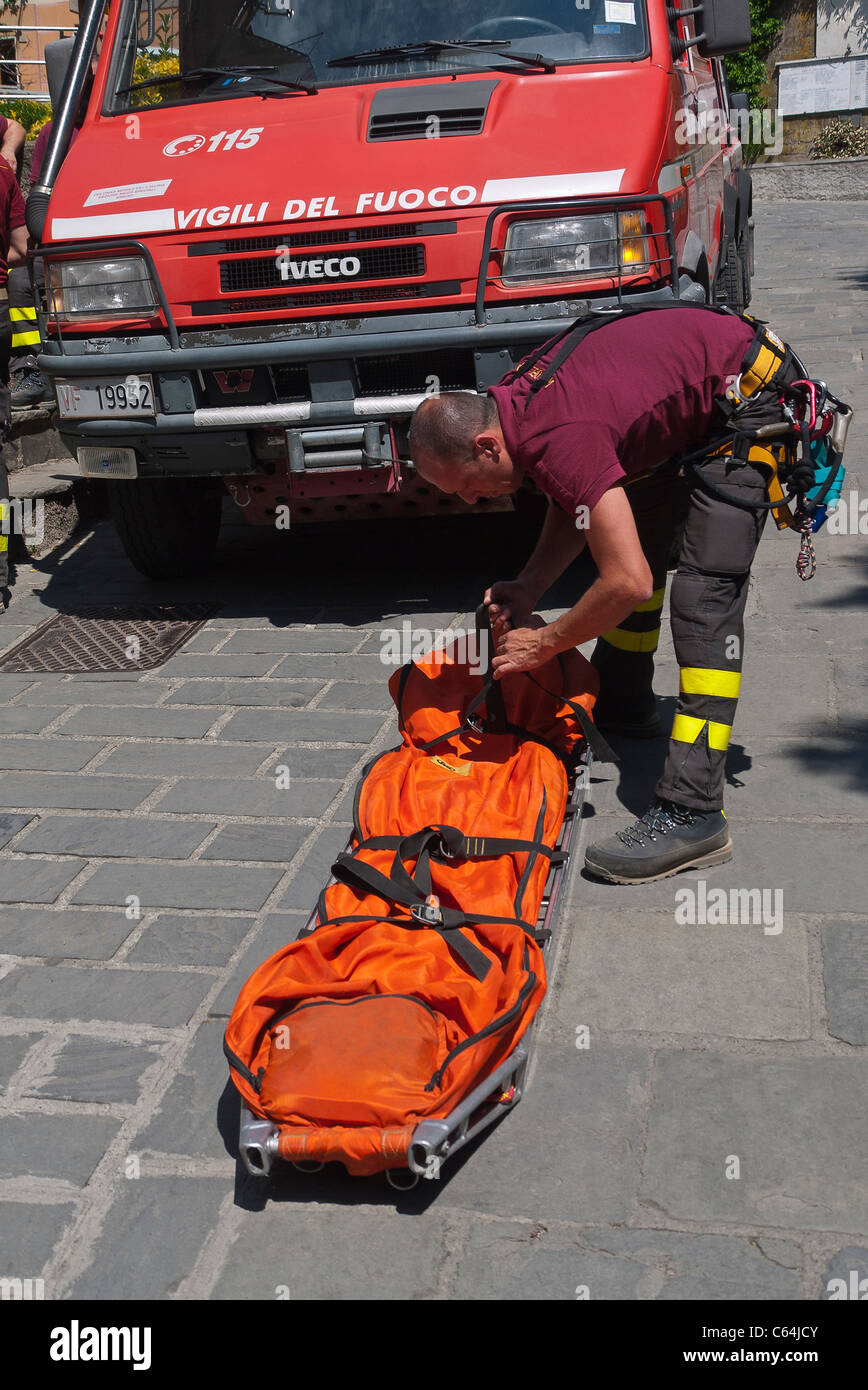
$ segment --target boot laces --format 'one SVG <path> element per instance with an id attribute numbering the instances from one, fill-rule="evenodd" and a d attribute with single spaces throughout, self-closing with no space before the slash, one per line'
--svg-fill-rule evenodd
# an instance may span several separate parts
<path id="1" fill-rule="evenodd" d="M 646 841 L 654 842 L 658 834 L 665 835 L 668 831 L 678 827 L 695 825 L 697 814 L 689 808 L 659 799 L 654 801 L 640 819 L 623 831 L 617 833 L 619 838 L 625 845 L 642 847 Z"/>

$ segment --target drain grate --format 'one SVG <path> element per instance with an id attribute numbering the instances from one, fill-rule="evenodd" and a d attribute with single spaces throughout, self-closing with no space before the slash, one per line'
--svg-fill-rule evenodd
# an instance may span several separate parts
<path id="1" fill-rule="evenodd" d="M 96 605 L 83 607 L 75 613 L 57 614 L 0 658 L 0 672 L 57 673 L 80 673 L 146 671 L 160 666 L 188 640 L 214 612 L 214 605 L 187 604 L 183 605 Z"/>

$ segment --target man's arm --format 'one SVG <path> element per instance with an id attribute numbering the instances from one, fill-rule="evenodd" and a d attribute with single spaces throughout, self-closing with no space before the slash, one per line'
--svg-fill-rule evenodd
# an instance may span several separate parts
<path id="1" fill-rule="evenodd" d="M 608 489 L 590 512 L 586 533 L 589 546 L 598 570 L 598 578 L 572 608 L 552 623 L 537 629 L 521 628 L 499 635 L 493 667 L 496 676 L 533 669 L 557 654 L 599 636 L 622 621 L 639 604 L 652 596 L 653 586 L 651 572 L 641 547 L 629 503 L 622 487 Z"/>
<path id="2" fill-rule="evenodd" d="M 15 172 L 17 168 L 18 156 L 25 142 L 26 134 L 25 128 L 18 122 L 8 117 L 8 124 L 0 148 L 0 154 Z"/>
<path id="3" fill-rule="evenodd" d="M 495 639 L 499 634 L 499 623 L 525 625 L 539 600 L 584 548 L 586 541 L 585 532 L 577 528 L 572 518 L 550 499 L 541 532 L 533 551 L 519 575 L 512 581 L 498 581 L 485 593 L 485 602 L 490 604 L 490 615 L 495 628 Z"/>
<path id="4" fill-rule="evenodd" d="M 26 226 L 19 226 L 10 232 L 10 243 L 6 259 L 9 267 L 17 266 L 26 263 L 28 247 L 28 234 Z"/>

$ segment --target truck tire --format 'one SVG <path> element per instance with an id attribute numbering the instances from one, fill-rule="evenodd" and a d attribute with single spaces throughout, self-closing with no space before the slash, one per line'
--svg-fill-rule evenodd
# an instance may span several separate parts
<path id="1" fill-rule="evenodd" d="M 169 478 L 107 481 L 110 509 L 124 550 L 135 568 L 148 578 L 159 580 L 190 577 L 206 571 L 213 559 L 219 532 L 223 493 L 222 485 L 212 479 Z"/>
<path id="2" fill-rule="evenodd" d="M 745 308 L 750 305 L 752 296 L 751 282 L 753 270 L 753 226 L 749 223 L 745 228 L 739 243 L 738 252 L 742 270 L 744 289 L 744 304 Z"/>
<path id="3" fill-rule="evenodd" d="M 718 303 L 722 303 L 737 313 L 743 312 L 746 306 L 744 265 L 734 241 L 730 239 L 727 244 L 726 257 L 719 270 L 715 290 L 715 298 Z"/>

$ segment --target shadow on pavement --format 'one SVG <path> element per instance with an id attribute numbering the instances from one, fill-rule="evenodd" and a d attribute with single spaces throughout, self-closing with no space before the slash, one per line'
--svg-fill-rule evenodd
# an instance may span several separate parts
<path id="1" fill-rule="evenodd" d="M 46 609 L 46 618 L 55 612 L 74 612 L 77 605 L 125 602 L 175 603 L 213 601 L 223 617 L 269 616 L 276 627 L 314 618 L 363 625 L 395 613 L 467 611 L 476 607 L 486 587 L 495 580 L 512 578 L 520 569 L 536 540 L 537 526 L 530 518 L 512 512 L 487 515 L 421 518 L 396 521 L 364 521 L 303 527 L 289 533 L 255 527 L 225 516 L 215 564 L 207 574 L 191 579 L 156 582 L 141 576 L 127 560 L 111 522 L 105 521 L 45 559 L 34 561 L 35 581 L 27 588 Z M 545 601 L 550 607 L 574 603 L 579 588 L 567 572 Z"/>

